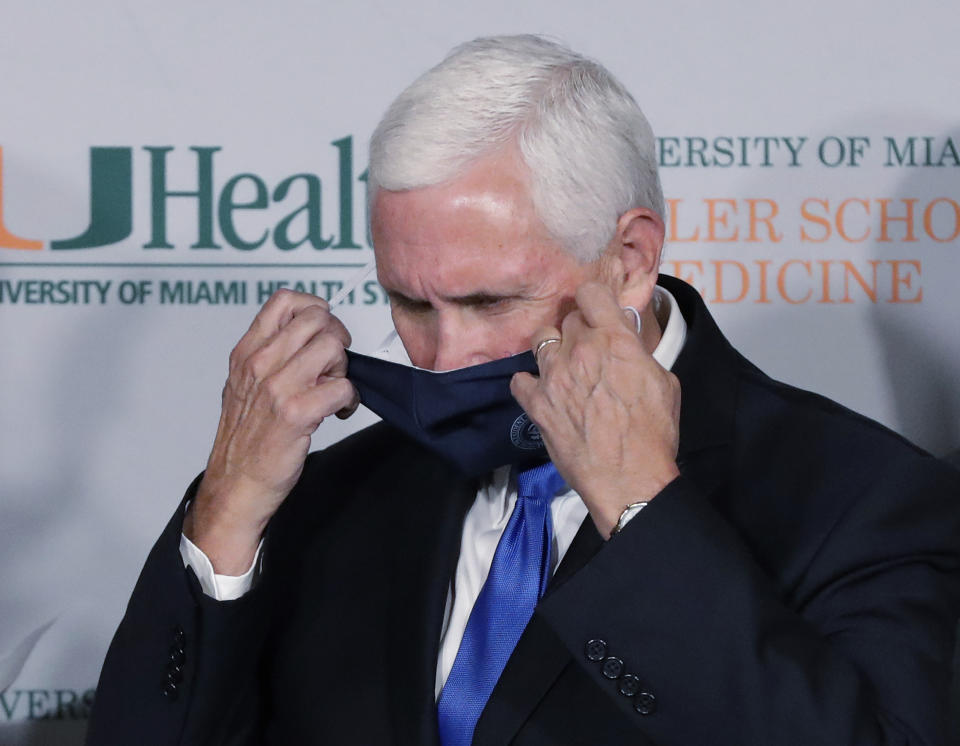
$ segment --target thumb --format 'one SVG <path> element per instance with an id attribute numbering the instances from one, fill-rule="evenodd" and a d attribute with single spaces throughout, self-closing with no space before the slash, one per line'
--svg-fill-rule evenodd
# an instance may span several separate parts
<path id="1" fill-rule="evenodd" d="M 529 413 L 538 385 L 538 379 L 531 374 L 526 372 L 518 372 L 511 377 L 510 388 L 511 393 L 523 409 Z"/>
<path id="2" fill-rule="evenodd" d="M 600 275 L 600 281 L 611 289 L 615 298 L 619 299 L 622 293 L 626 280 L 624 264 L 620 256 L 615 255 L 607 257 L 609 258 L 601 264 Z"/>

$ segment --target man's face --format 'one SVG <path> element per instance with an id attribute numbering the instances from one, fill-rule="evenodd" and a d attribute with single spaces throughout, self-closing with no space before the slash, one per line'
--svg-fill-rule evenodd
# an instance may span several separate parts
<path id="1" fill-rule="evenodd" d="M 511 151 L 483 159 L 460 177 L 443 185 L 399 192 L 380 190 L 375 198 L 371 224 L 379 281 L 390 297 L 393 321 L 414 366 L 435 370 L 449 370 L 502 358 L 529 349 L 531 334 L 542 325 L 557 325 L 572 306 L 575 290 L 584 280 L 596 278 L 598 262 L 581 265 L 550 236 L 533 209 L 526 170 Z"/>

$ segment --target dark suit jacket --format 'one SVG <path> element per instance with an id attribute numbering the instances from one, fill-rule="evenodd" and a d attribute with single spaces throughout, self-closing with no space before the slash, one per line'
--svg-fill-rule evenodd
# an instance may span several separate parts
<path id="1" fill-rule="evenodd" d="M 652 744 L 684 746 L 943 744 L 954 625 L 960 613 L 960 474 L 884 428 L 820 397 L 772 381 L 728 346 L 693 289 L 666 277 L 688 323 L 688 340 L 674 368 L 682 383 L 680 473 L 621 534 L 603 543 L 588 518 L 519 643 L 478 724 L 475 744 Z M 151 552 L 104 664 L 89 734 L 89 744 L 437 744 L 433 687 L 445 598 L 457 557 L 462 520 L 478 486 L 382 423 L 309 457 L 303 476 L 268 528 L 261 576 L 250 594 L 222 604 L 205 597 L 178 555 L 182 505 Z M 649 698 L 621 693 L 617 671 L 636 675 Z"/>
<path id="2" fill-rule="evenodd" d="M 960 450 L 955 450 L 943 457 L 945 458 L 943 459 L 955 467 L 960 468 Z"/>

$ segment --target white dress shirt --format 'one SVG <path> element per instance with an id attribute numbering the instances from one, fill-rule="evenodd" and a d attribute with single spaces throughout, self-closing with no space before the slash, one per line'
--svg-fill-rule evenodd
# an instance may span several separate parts
<path id="1" fill-rule="evenodd" d="M 515 477 L 510 466 L 504 466 L 495 470 L 479 489 L 476 498 L 465 519 L 457 568 L 448 593 L 437 665 L 435 693 L 438 697 L 453 665 L 470 613 L 489 572 L 497 545 L 513 510 L 517 497 Z M 206 555 L 185 536 L 181 536 L 180 550 L 185 565 L 193 568 L 205 594 L 219 600 L 230 600 L 240 597 L 250 589 L 260 552 L 259 546 L 255 559 L 246 573 L 240 576 L 217 575 Z M 666 369 L 671 369 L 680 353 L 686 337 L 686 324 L 672 295 L 657 285 L 655 297 L 655 311 L 663 334 L 652 356 Z M 551 573 L 555 571 L 588 513 L 587 507 L 576 492 L 570 490 L 555 497 L 551 504 L 551 515 L 554 529 Z"/>

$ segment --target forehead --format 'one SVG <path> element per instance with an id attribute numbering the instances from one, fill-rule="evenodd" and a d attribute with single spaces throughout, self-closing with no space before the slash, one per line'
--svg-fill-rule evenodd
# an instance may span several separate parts
<path id="1" fill-rule="evenodd" d="M 549 234 L 536 214 L 530 194 L 529 179 L 525 169 L 512 154 L 502 154 L 480 161 L 458 178 L 444 184 L 405 191 L 378 191 L 374 202 L 371 223 L 380 281 L 386 288 L 422 297 L 437 294 L 475 293 L 483 283 L 528 283 L 543 274 L 576 262 Z"/>

